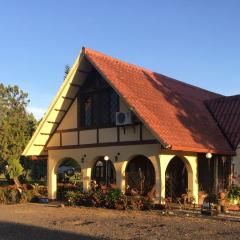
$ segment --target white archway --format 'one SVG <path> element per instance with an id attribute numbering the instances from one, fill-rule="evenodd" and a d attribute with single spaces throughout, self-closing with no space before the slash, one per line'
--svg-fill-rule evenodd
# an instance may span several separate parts
<path id="1" fill-rule="evenodd" d="M 49 158 L 48 161 L 48 198 L 53 200 L 57 198 L 57 175 L 59 166 L 65 161 L 69 160 L 74 161 L 78 164 L 80 169 L 81 169 L 81 166 L 78 161 L 70 157 L 64 157 L 58 160 L 53 159 Z"/>
<path id="2" fill-rule="evenodd" d="M 153 168 L 154 174 L 152 175 L 156 175 L 154 177 L 154 182 L 155 194 L 158 199 L 159 197 L 159 170 L 157 158 L 156 156 L 146 156 L 143 154 L 136 154 L 129 157 L 128 160 L 122 162 L 120 169 L 118 170 L 121 170 L 117 172 L 117 183 L 118 187 L 123 191 L 121 192 L 125 192 L 126 188 L 126 171 L 128 166 L 131 161 L 138 157 L 142 157 L 148 160 L 151 164 Z"/>
<path id="3" fill-rule="evenodd" d="M 198 188 L 197 167 L 197 156 L 195 155 L 189 155 L 175 154 L 177 155 L 169 154 L 161 154 L 160 156 L 159 154 L 160 170 L 160 197 L 162 203 L 165 203 L 166 182 L 165 176 L 166 172 L 166 170 L 171 160 L 175 157 L 179 157 L 184 163 L 187 169 L 188 177 L 188 188 L 189 192 L 188 193 L 190 197 L 194 197 L 197 204 L 198 200 Z"/>

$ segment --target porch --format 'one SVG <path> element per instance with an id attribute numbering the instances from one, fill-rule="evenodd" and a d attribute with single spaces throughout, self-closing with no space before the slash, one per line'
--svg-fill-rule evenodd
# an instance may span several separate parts
<path id="1" fill-rule="evenodd" d="M 159 144 L 154 144 L 150 145 L 141 145 L 95 148 L 55 150 L 49 151 L 48 164 L 48 193 L 49 199 L 56 199 L 57 193 L 57 169 L 64 159 L 71 158 L 77 161 L 81 167 L 81 171 L 83 178 L 83 188 L 85 191 L 90 190 L 91 179 L 99 183 L 106 184 L 110 184 L 114 183 L 123 192 L 130 191 L 134 191 L 145 196 L 149 195 L 153 196 L 156 202 L 165 203 L 165 199 L 169 197 L 173 201 L 185 194 L 197 204 L 199 200 L 199 192 L 203 191 L 216 193 L 221 189 L 226 187 L 230 182 L 230 171 L 231 165 L 229 159 L 224 159 L 226 165 L 222 166 L 222 157 L 214 157 L 208 160 L 203 154 L 199 155 L 195 153 L 186 153 L 175 151 L 159 150 Z M 108 156 L 108 161 L 104 161 L 104 156 Z"/>

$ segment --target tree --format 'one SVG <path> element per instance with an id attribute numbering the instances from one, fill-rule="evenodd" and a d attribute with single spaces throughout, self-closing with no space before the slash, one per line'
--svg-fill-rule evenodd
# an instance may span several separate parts
<path id="1" fill-rule="evenodd" d="M 2 167 L 2 171 L 18 185 L 18 177 L 22 174 L 22 170 L 21 165 L 19 161 L 21 154 L 36 128 L 36 121 L 33 115 L 28 113 L 26 109 L 28 102 L 29 104 L 28 94 L 20 90 L 18 86 L 5 86 L 2 84 L 0 84 L 0 164 Z M 8 166 L 8 168 L 5 167 Z"/>
<path id="2" fill-rule="evenodd" d="M 64 78 L 65 80 L 67 76 L 71 69 L 69 65 L 65 65 Z"/>

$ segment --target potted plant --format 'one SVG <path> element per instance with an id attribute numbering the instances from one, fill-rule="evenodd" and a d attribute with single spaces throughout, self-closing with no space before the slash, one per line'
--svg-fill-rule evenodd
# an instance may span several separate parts
<path id="1" fill-rule="evenodd" d="M 230 203 L 235 204 L 235 205 L 239 203 L 238 202 L 240 197 L 240 186 L 234 185 L 233 185 L 230 190 L 228 194 L 228 196 Z"/>

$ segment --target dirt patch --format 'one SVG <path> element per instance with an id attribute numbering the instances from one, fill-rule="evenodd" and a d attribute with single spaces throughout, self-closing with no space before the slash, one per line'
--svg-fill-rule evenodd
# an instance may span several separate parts
<path id="1" fill-rule="evenodd" d="M 0 205 L 0 239 L 8 240 L 17 239 L 32 240 L 64 239 L 68 240 L 83 239 L 225 239 L 240 239 L 240 223 L 234 222 L 219 221 L 202 218 L 189 217 L 185 216 L 163 216 L 158 212 L 147 212 L 121 211 L 101 209 L 83 208 L 75 208 L 71 207 L 59 208 L 47 205 L 29 204 L 23 205 Z"/>

